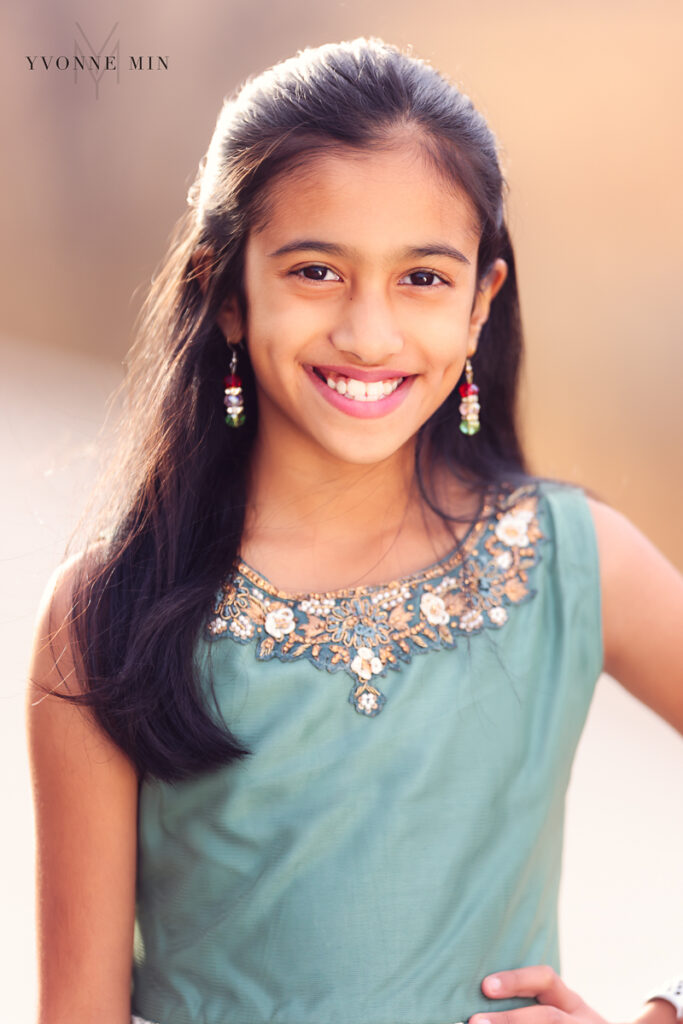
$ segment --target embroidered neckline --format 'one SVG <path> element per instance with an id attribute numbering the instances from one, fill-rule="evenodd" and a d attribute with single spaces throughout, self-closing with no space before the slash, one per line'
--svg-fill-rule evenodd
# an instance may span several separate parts
<path id="1" fill-rule="evenodd" d="M 455 549 L 431 566 L 385 584 L 371 584 L 325 593 L 289 594 L 279 590 L 242 560 L 220 589 L 207 631 L 212 640 L 227 636 L 242 644 L 254 644 L 257 659 L 291 661 L 303 657 L 329 672 L 345 671 L 354 681 L 348 700 L 363 715 L 374 718 L 383 708 L 387 699 L 376 684 L 379 678 L 411 661 L 414 654 L 456 646 L 456 637 L 503 627 L 509 617 L 508 607 L 529 600 L 536 592 L 529 586 L 529 573 L 540 560 L 538 546 L 543 537 L 538 521 L 538 490 L 536 484 L 523 485 L 496 503 L 485 502 L 482 512 Z"/>
<path id="2" fill-rule="evenodd" d="M 440 559 L 426 567 L 387 582 L 368 584 L 360 584 L 356 586 L 329 591 L 288 592 L 278 588 L 242 559 L 237 560 L 237 571 L 263 592 L 285 602 L 299 602 L 314 598 L 336 600 L 345 598 L 351 599 L 359 595 L 365 596 L 376 591 L 382 591 L 402 585 L 409 586 L 438 573 L 446 567 L 451 565 L 469 544 L 471 536 L 479 525 L 488 522 L 494 511 L 495 503 L 485 500 L 482 504 L 478 518 L 472 523 L 458 543 Z"/>

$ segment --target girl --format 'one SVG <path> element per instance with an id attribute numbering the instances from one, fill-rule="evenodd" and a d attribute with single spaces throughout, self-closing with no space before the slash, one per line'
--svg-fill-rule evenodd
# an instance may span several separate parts
<path id="1" fill-rule="evenodd" d="M 683 592 L 680 576 L 624 518 L 577 489 L 534 478 L 527 469 L 515 422 L 521 339 L 515 265 L 503 211 L 503 184 L 493 136 L 469 101 L 429 66 L 378 41 L 359 40 L 305 52 L 252 80 L 222 111 L 176 239 L 144 307 L 123 456 L 103 532 L 58 573 L 46 596 L 32 664 L 29 721 L 37 813 L 40 891 L 40 1024 L 124 1024 L 132 1014 L 163 1024 L 446 1024 L 455 1020 L 592 1024 L 602 1020 L 559 980 L 556 915 L 565 788 L 595 682 L 604 669 L 683 732 L 683 675 L 677 647 Z M 675 1020 L 675 1006 L 660 998 L 645 1013 L 662 1024 Z"/>

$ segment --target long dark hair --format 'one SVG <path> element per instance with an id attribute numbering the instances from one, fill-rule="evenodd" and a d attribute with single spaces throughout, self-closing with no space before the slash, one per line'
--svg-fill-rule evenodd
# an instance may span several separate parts
<path id="1" fill-rule="evenodd" d="M 481 494 L 500 483 L 523 479 L 526 471 L 515 419 L 521 335 L 514 257 L 504 218 L 504 188 L 494 136 L 469 99 L 427 64 L 377 40 L 361 40 L 307 50 L 258 76 L 224 106 L 168 253 L 142 310 L 130 374 L 130 399 L 105 534 L 85 549 L 75 580 L 68 626 L 83 678 L 80 691 L 66 696 L 91 705 L 98 723 L 131 758 L 140 775 L 174 781 L 245 756 L 249 752 L 229 730 L 195 661 L 196 641 L 217 590 L 237 561 L 247 502 L 246 472 L 258 422 L 254 382 L 247 350 L 240 365 L 250 416 L 241 430 L 227 430 L 222 417 L 222 382 L 227 360 L 225 340 L 215 321 L 225 296 L 237 297 L 244 312 L 243 261 L 246 238 L 267 213 L 268 191 L 277 175 L 291 174 L 313 154 L 323 150 L 366 150 L 391 145 L 398 130 L 410 132 L 447 179 L 470 198 L 479 220 L 478 281 L 500 256 L 508 263 L 508 276 L 482 331 L 474 365 L 484 415 L 480 434 L 465 438 L 457 428 L 459 398 L 456 388 L 418 434 L 416 472 L 424 498 L 434 505 L 429 469 L 443 463 Z M 209 254 L 205 287 L 199 287 L 198 254 Z"/>

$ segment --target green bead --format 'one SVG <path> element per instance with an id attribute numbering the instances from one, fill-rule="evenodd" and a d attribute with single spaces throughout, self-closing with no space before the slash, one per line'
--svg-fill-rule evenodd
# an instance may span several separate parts
<path id="1" fill-rule="evenodd" d="M 242 411 L 234 414 L 230 414 L 226 415 L 225 420 L 226 424 L 231 427 L 239 427 L 243 425 L 245 421 L 245 413 Z"/>
<path id="2" fill-rule="evenodd" d="M 478 422 L 472 422 L 465 420 L 461 420 L 460 425 L 460 429 L 462 433 L 466 435 L 471 436 L 475 434 L 480 430 L 480 426 Z"/>

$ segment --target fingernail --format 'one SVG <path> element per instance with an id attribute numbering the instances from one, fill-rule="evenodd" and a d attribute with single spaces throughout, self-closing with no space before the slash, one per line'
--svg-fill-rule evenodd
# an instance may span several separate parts
<path id="1" fill-rule="evenodd" d="M 500 990 L 502 985 L 501 981 L 497 976 L 487 978 L 487 986 L 490 992 L 496 992 Z"/>

